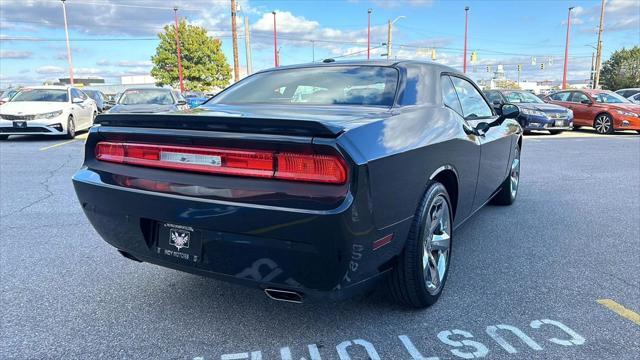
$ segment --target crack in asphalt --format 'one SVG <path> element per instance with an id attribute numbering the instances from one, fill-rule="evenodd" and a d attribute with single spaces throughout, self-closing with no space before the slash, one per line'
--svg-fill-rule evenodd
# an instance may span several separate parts
<path id="1" fill-rule="evenodd" d="M 59 166 L 52 170 L 48 172 L 45 178 L 37 184 L 43 187 L 47 194 L 45 196 L 38 199 L 32 202 L 17 210 L 4 215 L 0 216 L 0 219 L 4 219 L 17 214 L 33 206 L 54 196 L 54 193 L 50 190 L 49 186 L 49 182 L 53 177 L 59 171 L 69 164 L 74 158 L 73 154 L 68 154 L 66 160 Z"/>

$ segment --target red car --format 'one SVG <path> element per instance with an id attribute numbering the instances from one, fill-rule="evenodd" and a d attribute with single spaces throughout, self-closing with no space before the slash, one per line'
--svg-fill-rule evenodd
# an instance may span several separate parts
<path id="1" fill-rule="evenodd" d="M 544 101 L 550 103 L 560 105 L 568 108 L 573 111 L 574 120 L 574 128 L 578 128 L 581 126 L 593 126 L 599 134 L 610 134 L 617 130 L 635 130 L 640 134 L 640 105 L 632 103 L 623 97 L 613 92 L 605 90 L 568 90 L 555 93 L 546 97 Z"/>

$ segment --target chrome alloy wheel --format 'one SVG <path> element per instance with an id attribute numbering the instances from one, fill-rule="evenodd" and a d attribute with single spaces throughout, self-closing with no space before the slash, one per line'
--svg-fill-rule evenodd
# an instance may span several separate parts
<path id="1" fill-rule="evenodd" d="M 510 188 L 511 198 L 515 198 L 517 194 L 519 182 L 520 164 L 520 157 L 519 150 L 517 147 L 515 150 L 515 155 L 511 165 L 510 176 Z"/>
<path id="2" fill-rule="evenodd" d="M 594 126 L 597 132 L 601 134 L 605 134 L 609 133 L 612 125 L 611 122 L 611 118 L 607 115 L 604 114 L 600 115 L 596 118 Z"/>
<path id="3" fill-rule="evenodd" d="M 448 269 L 448 265 L 451 242 L 451 218 L 450 209 L 447 201 L 443 195 L 437 195 L 428 211 L 427 222 L 424 233 L 422 265 L 427 289 L 431 295 L 435 295 L 441 290 L 443 280 Z"/>

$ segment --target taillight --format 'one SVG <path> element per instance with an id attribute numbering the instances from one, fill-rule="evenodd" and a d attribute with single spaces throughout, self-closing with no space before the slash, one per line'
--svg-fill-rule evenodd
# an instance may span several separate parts
<path id="1" fill-rule="evenodd" d="M 190 147 L 148 144 L 130 143 L 100 142 L 95 147 L 96 160 L 125 164 L 168 169 L 183 171 L 254 177 L 272 178 L 285 180 L 340 184 L 344 184 L 347 179 L 347 170 L 344 160 L 338 156 L 330 155 L 288 153 L 278 153 L 274 151 L 256 150 L 244 150 L 202 147 Z"/>

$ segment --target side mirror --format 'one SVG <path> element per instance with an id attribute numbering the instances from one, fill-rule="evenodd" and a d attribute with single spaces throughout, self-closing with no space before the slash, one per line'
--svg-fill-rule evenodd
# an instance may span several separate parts
<path id="1" fill-rule="evenodd" d="M 591 101 L 587 99 L 584 99 L 580 101 L 580 103 L 588 105 L 591 105 L 592 103 Z"/>
<path id="2" fill-rule="evenodd" d="M 514 119 L 518 117 L 520 113 L 519 108 L 516 106 L 512 104 L 505 104 L 501 106 L 501 116 L 502 120 L 507 119 L 507 118 Z"/>
<path id="3" fill-rule="evenodd" d="M 486 133 L 491 127 L 491 126 L 489 123 L 485 122 L 481 122 L 477 124 L 474 129 L 477 135 L 482 136 L 484 136 Z"/>
<path id="4" fill-rule="evenodd" d="M 78 97 L 74 97 L 72 100 L 72 103 L 76 104 L 77 103 L 83 103 L 84 101 L 83 99 Z"/>

